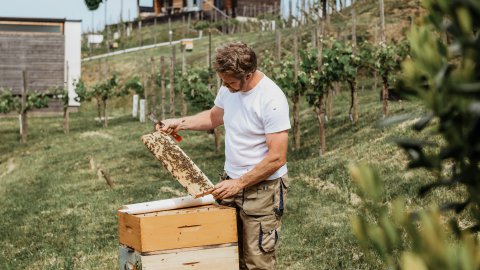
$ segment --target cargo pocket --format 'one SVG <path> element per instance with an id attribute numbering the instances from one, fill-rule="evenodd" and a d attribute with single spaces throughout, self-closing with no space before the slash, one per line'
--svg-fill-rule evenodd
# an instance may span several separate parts
<path id="1" fill-rule="evenodd" d="M 249 187 L 244 190 L 243 199 L 243 203 L 242 208 L 245 214 L 253 216 L 260 216 L 271 215 L 273 212 L 273 204 L 275 191 L 274 188 L 274 181 L 270 181 L 266 180 L 256 185 Z"/>
<path id="2" fill-rule="evenodd" d="M 259 239 L 258 243 L 261 251 L 267 253 L 274 251 L 279 238 L 279 232 L 280 230 L 279 225 L 280 223 L 273 215 L 266 217 L 266 219 L 260 221 L 259 232 Z"/>

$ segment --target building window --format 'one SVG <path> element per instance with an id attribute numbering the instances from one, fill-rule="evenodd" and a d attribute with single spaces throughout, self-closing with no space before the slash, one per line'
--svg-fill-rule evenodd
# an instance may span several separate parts
<path id="1" fill-rule="evenodd" d="M 0 22 L 0 32 L 24 32 L 45 33 L 61 33 L 62 30 L 60 25 L 35 25 L 13 24 L 1 24 Z"/>

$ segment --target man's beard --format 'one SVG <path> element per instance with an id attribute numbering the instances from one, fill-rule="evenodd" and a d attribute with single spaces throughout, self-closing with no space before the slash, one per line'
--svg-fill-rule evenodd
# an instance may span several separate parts
<path id="1" fill-rule="evenodd" d="M 238 89 L 234 89 L 228 88 L 228 90 L 232 93 L 236 93 L 242 91 L 246 81 L 245 78 L 242 78 L 240 82 L 240 85 Z"/>

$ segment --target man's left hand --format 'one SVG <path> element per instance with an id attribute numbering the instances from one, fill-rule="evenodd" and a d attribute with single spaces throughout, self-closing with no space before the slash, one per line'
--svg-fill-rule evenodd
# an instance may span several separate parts
<path id="1" fill-rule="evenodd" d="M 236 195 L 243 188 L 242 183 L 240 179 L 228 179 L 230 180 L 225 180 L 221 182 L 216 185 L 214 190 L 212 193 L 213 197 L 217 200 L 221 200 L 224 199 L 229 198 Z"/>

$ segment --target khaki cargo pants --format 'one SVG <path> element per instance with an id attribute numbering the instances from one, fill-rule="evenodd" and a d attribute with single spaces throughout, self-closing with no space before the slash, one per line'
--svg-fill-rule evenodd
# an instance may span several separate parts
<path id="1" fill-rule="evenodd" d="M 263 269 L 268 270 L 276 269 L 276 263 L 275 250 L 280 237 L 281 223 L 281 218 L 285 209 L 288 186 L 288 177 L 285 175 L 281 177 L 273 180 L 266 180 L 245 189 L 241 191 L 234 197 L 222 200 L 221 204 L 237 208 L 237 224 L 240 261 L 240 269 L 257 270 Z M 229 177 L 224 173 L 222 180 L 228 181 Z"/>

